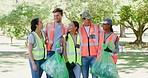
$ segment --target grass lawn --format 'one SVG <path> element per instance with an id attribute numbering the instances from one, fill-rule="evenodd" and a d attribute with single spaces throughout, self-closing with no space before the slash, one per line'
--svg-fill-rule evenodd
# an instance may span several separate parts
<path id="1" fill-rule="evenodd" d="M 123 72 L 128 74 L 131 73 L 135 73 L 133 72 L 137 71 L 137 69 L 141 68 L 147 70 L 147 74 L 148 72 L 148 53 L 119 53 L 119 63 L 117 65 L 119 72 Z"/>

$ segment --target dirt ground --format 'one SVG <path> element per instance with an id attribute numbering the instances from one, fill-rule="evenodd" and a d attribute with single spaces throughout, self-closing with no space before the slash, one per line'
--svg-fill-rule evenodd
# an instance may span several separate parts
<path id="1" fill-rule="evenodd" d="M 15 54 L 0 54 L 0 78 L 31 78 L 30 70 L 29 65 L 29 63 L 27 57 L 25 55 Z M 137 64 L 139 62 L 135 63 L 130 63 L 128 64 L 128 61 L 126 59 L 122 59 L 122 56 L 120 60 L 119 58 L 117 65 L 120 77 L 123 78 L 147 78 L 148 74 L 148 64 L 147 60 L 144 63 L 140 64 L 141 63 Z M 44 72 L 42 78 L 46 78 L 45 74 Z M 123 56 L 126 58 L 129 56 Z M 131 64 L 131 66 L 129 65 L 130 64 Z M 148 58 L 144 58 L 146 59 Z M 143 59 L 142 61 L 144 61 Z M 89 78 L 91 78 L 90 76 Z M 133 64 L 133 67 L 132 65 Z M 138 65 L 135 65 L 136 64 Z"/>
<path id="2" fill-rule="evenodd" d="M 17 40 L 15 39 L 13 40 L 14 44 L 10 44 L 10 39 L 3 36 L 0 36 L 0 78 L 31 78 L 31 73 L 30 71 L 28 58 L 24 55 L 26 54 L 22 54 L 22 52 L 26 52 L 27 50 L 26 46 L 23 44 L 25 44 L 25 40 Z M 119 71 L 120 78 L 148 78 L 148 52 L 144 53 L 121 53 L 119 59 L 117 63 L 118 73 Z M 121 38 L 120 41 L 124 41 L 126 42 L 131 41 L 129 42 L 133 41 L 133 38 Z M 147 40 L 148 36 L 144 38 L 144 41 L 148 42 Z M 45 74 L 44 72 L 42 78 L 46 78 Z M 91 78 L 91 75 L 89 75 L 89 78 Z M 20 53 L 20 54 L 17 53 L 21 52 Z"/>

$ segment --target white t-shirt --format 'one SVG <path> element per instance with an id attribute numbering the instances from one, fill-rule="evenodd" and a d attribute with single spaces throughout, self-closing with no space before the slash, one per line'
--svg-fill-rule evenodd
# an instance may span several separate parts
<path id="1" fill-rule="evenodd" d="M 90 26 L 84 26 L 84 27 L 86 31 L 88 36 L 89 36 L 89 32 Z"/>

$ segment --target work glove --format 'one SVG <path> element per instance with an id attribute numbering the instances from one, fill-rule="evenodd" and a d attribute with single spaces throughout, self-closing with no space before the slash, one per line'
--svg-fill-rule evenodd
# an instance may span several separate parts
<path id="1" fill-rule="evenodd" d="M 73 61 L 71 64 L 68 62 L 66 62 L 66 66 L 68 70 L 69 74 L 69 78 L 76 78 L 74 73 L 73 69 L 76 65 Z"/>
<path id="2" fill-rule="evenodd" d="M 107 47 L 108 48 L 104 49 L 104 51 L 109 52 L 113 53 L 112 52 L 112 50 L 111 50 Z"/>
<path id="3" fill-rule="evenodd" d="M 71 64 L 68 62 L 66 62 L 66 66 L 68 70 L 73 70 L 73 69 L 76 65 L 73 61 Z"/>
<path id="4" fill-rule="evenodd" d="M 70 66 L 71 69 L 73 70 L 76 65 L 73 61 Z"/>
<path id="5" fill-rule="evenodd" d="M 68 62 L 66 62 L 66 66 L 68 70 L 70 67 L 70 63 Z"/>

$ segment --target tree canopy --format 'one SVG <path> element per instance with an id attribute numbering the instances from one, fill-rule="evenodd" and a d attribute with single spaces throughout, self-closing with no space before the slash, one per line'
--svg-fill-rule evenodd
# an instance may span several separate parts
<path id="1" fill-rule="evenodd" d="M 136 36 L 137 39 L 133 42 L 137 44 L 143 43 L 142 40 L 142 36 L 144 32 L 148 29 L 147 22 L 148 24 L 148 7 L 147 9 L 148 5 L 143 1 L 144 2 L 138 1 L 134 1 L 131 5 L 123 6 L 121 8 L 120 13 L 120 17 L 121 21 L 120 19 L 120 24 L 128 28 L 131 28 Z"/>
<path id="2" fill-rule="evenodd" d="M 23 37 L 28 34 L 30 25 L 30 21 L 34 18 L 38 17 L 42 19 L 43 19 L 47 18 L 48 14 L 48 8 L 38 5 L 25 3 L 20 5 L 19 5 L 15 8 L 17 9 L 12 10 L 9 14 L 4 16 L 0 19 L 1 27 L 5 34 L 6 32 L 7 36 L 11 37 L 12 38 L 14 37 L 19 38 Z"/>
<path id="3" fill-rule="evenodd" d="M 125 6 L 121 6 L 119 2 L 119 0 L 54 0 L 56 1 L 50 0 L 40 0 L 42 1 L 38 4 L 35 4 L 25 3 L 17 5 L 15 9 L 12 10 L 9 14 L 4 16 L 0 18 L 0 22 L 2 30 L 10 37 L 13 38 L 13 37 L 20 38 L 25 36 L 28 34 L 30 25 L 30 21 L 34 18 L 38 17 L 42 19 L 43 20 L 48 19 L 53 20 L 53 16 L 51 15 L 53 10 L 58 7 L 63 9 L 64 13 L 64 19 L 67 18 L 64 22 L 68 23 L 72 20 L 76 20 L 77 21 L 81 24 L 82 22 L 80 16 L 81 13 L 86 10 L 90 12 L 90 13 L 93 17 L 92 22 L 95 23 L 99 23 L 106 18 L 111 18 L 116 25 L 119 23 L 121 25 L 132 29 L 137 38 L 135 41 L 135 43 L 142 43 L 142 35 L 148 28 L 147 24 L 148 16 L 148 9 L 147 0 L 132 0 L 132 2 Z M 120 16 L 120 23 L 118 18 L 117 20 L 115 17 L 116 14 Z M 68 18 L 68 22 L 67 20 Z"/>

